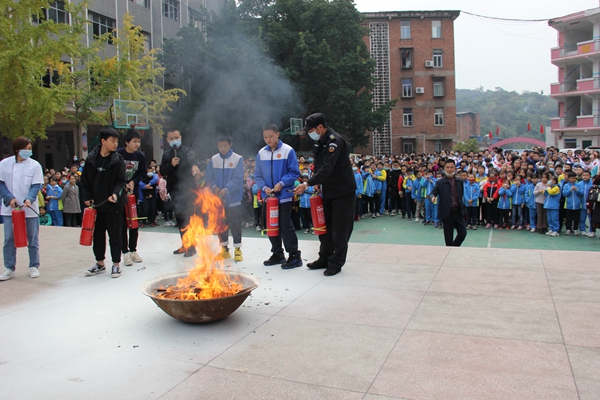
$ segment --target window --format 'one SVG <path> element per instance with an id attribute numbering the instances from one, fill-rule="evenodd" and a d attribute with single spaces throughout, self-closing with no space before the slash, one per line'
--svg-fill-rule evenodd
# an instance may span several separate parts
<path id="1" fill-rule="evenodd" d="M 434 108 L 434 125 L 437 126 L 443 126 L 444 124 L 444 109 L 442 108 Z"/>
<path id="2" fill-rule="evenodd" d="M 434 20 L 433 22 L 432 20 L 432 38 L 441 38 L 442 36 L 441 23 L 442 22 L 438 20 Z"/>
<path id="3" fill-rule="evenodd" d="M 150 8 L 150 0 L 129 0 L 132 2 L 138 5 L 142 6 L 146 8 Z"/>
<path id="4" fill-rule="evenodd" d="M 414 149 L 416 144 L 416 140 L 414 139 L 403 139 L 403 152 L 407 154 L 410 154 L 414 152 Z"/>
<path id="5" fill-rule="evenodd" d="M 564 144 L 565 148 L 569 149 L 573 149 L 577 148 L 577 139 L 575 138 L 571 138 L 569 139 L 564 139 Z"/>
<path id="6" fill-rule="evenodd" d="M 65 9 L 64 1 L 57 0 L 50 3 L 48 8 L 42 9 L 43 19 L 52 20 L 58 23 L 70 23 L 69 14 Z M 40 22 L 40 19 L 35 16 L 33 18 L 34 22 Z"/>
<path id="7" fill-rule="evenodd" d="M 403 79 L 402 82 L 402 97 L 413 97 L 412 83 L 412 79 Z"/>
<path id="8" fill-rule="evenodd" d="M 151 41 L 151 37 L 150 33 L 143 31 L 141 31 L 141 35 L 143 36 L 144 42 L 144 53 L 148 53 L 152 48 Z"/>
<path id="9" fill-rule="evenodd" d="M 190 7 L 188 7 L 188 22 L 192 24 L 195 28 L 199 28 L 202 21 L 202 16 L 200 12 L 195 10 Z"/>
<path id="10" fill-rule="evenodd" d="M 413 68 L 412 59 L 412 50 L 410 49 L 401 49 L 401 67 L 404 68 Z"/>
<path id="11" fill-rule="evenodd" d="M 440 49 L 436 50 L 433 50 L 433 63 L 434 67 L 440 68 L 443 66 L 442 59 L 442 50 L 438 50 Z"/>
<path id="12" fill-rule="evenodd" d="M 439 153 L 443 150 L 443 146 L 442 142 L 438 140 L 438 141 L 435 142 L 435 151 Z"/>
<path id="13" fill-rule="evenodd" d="M 60 75 L 59 75 L 57 70 L 47 70 L 46 74 L 45 75 L 42 79 L 42 86 L 48 88 L 49 88 L 53 85 L 51 84 L 58 85 L 61 83 L 60 80 Z"/>
<path id="14" fill-rule="evenodd" d="M 433 93 L 434 97 L 443 97 L 444 95 L 444 84 L 443 80 L 434 80 L 433 83 Z"/>
<path id="15" fill-rule="evenodd" d="M 412 109 L 410 108 L 404 108 L 403 111 L 403 126 L 404 126 L 408 127 L 413 126 L 413 118 Z"/>
<path id="16" fill-rule="evenodd" d="M 112 34 L 108 42 L 112 44 L 112 38 L 117 36 L 116 35 L 115 27 L 117 22 L 113 19 L 93 12 L 88 12 L 88 17 L 91 22 L 91 37 L 94 39 L 98 39 L 102 35 L 108 33 Z"/>
<path id="17" fill-rule="evenodd" d="M 401 39 L 409 39 L 411 38 L 410 29 L 410 21 L 401 21 Z"/>
<path id="18" fill-rule="evenodd" d="M 179 1 L 177 0 L 164 0 L 162 1 L 163 5 L 163 15 L 168 18 L 178 21 L 179 19 Z"/>

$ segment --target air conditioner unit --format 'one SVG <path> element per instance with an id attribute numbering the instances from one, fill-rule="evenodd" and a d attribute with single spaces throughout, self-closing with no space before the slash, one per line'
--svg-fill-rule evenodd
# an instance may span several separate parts
<path id="1" fill-rule="evenodd" d="M 432 68 L 434 65 L 433 60 L 426 60 L 425 63 L 425 67 L 430 68 Z"/>
<path id="2" fill-rule="evenodd" d="M 425 93 L 424 88 L 425 87 L 416 87 L 415 92 L 418 94 L 423 94 Z"/>

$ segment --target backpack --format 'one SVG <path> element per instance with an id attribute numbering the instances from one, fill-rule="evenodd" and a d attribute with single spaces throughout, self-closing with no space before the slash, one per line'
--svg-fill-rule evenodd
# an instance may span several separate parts
<path id="1" fill-rule="evenodd" d="M 593 186 L 590 190 L 588 198 L 588 201 L 593 203 L 596 202 L 600 202 L 600 187 L 596 186 Z"/>

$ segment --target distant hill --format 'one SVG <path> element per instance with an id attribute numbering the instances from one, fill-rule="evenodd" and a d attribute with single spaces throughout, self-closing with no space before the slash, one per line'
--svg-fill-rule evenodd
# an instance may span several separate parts
<path id="1" fill-rule="evenodd" d="M 544 140 L 544 135 L 540 135 L 540 125 L 544 125 L 546 132 L 550 129 L 550 119 L 556 117 L 558 112 L 558 103 L 548 96 L 535 92 L 525 92 L 521 94 L 514 91 L 509 92 L 499 87 L 492 91 L 481 88 L 476 90 L 466 89 L 456 89 L 457 105 L 457 112 L 471 111 L 480 113 L 481 121 L 481 136 L 487 135 L 491 129 L 496 139 L 496 128 L 500 125 L 500 139 L 521 136 Z M 531 132 L 527 131 L 527 123 L 531 122 Z"/>

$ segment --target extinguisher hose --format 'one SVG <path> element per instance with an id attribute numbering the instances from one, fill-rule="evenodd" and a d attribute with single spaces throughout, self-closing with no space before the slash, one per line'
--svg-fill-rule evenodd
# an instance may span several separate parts
<path id="1" fill-rule="evenodd" d="M 26 207 L 35 213 L 39 218 L 40 216 L 40 214 L 33 209 L 34 208 L 28 207 Z M 26 206 L 23 205 L 17 205 L 18 208 L 22 208 Z"/>

